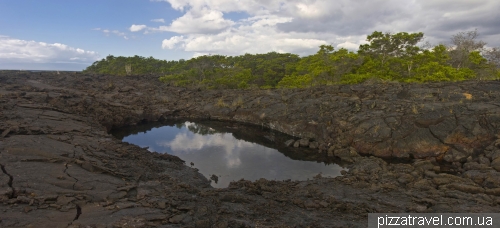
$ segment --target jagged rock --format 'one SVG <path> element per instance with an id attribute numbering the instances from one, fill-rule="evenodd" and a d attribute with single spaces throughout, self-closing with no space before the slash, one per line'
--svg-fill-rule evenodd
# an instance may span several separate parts
<path id="1" fill-rule="evenodd" d="M 169 218 L 168 221 L 172 223 L 181 223 L 185 216 L 186 218 L 186 215 L 184 214 L 180 214 L 182 215 L 175 215 L 171 217 L 173 218 Z"/>
<path id="2" fill-rule="evenodd" d="M 500 139 L 499 139 L 495 140 L 496 141 L 492 144 L 495 146 L 500 149 Z"/>
<path id="3" fill-rule="evenodd" d="M 69 197 L 63 196 L 59 196 L 57 199 L 57 204 L 61 205 L 65 205 L 75 200 L 75 197 Z"/>
<path id="4" fill-rule="evenodd" d="M 489 166 L 485 164 L 480 164 L 476 162 L 468 162 L 464 164 L 463 165 L 463 169 L 466 170 L 484 170 L 489 169 Z"/>
<path id="5" fill-rule="evenodd" d="M 385 161 L 379 158 L 372 157 L 366 158 L 361 156 L 359 160 L 358 158 L 355 163 L 348 166 L 349 170 L 350 173 L 355 174 L 374 174 L 388 169 L 386 167 L 387 163 Z"/>
<path id="6" fill-rule="evenodd" d="M 479 193 L 483 193 L 486 191 L 481 187 L 464 184 L 454 183 L 451 184 L 447 185 L 448 188 L 455 189 L 459 191 L 475 194 Z"/>
<path id="7" fill-rule="evenodd" d="M 500 188 L 494 188 L 492 189 L 487 189 L 486 188 L 485 193 L 491 195 L 500 196 Z"/>
<path id="8" fill-rule="evenodd" d="M 82 166 L 82 168 L 90 172 L 93 172 L 94 171 L 94 167 L 91 162 L 90 162 L 87 161 L 83 162 L 81 166 Z"/>
<path id="9" fill-rule="evenodd" d="M 459 150 L 452 149 L 446 153 L 444 157 L 444 160 L 448 162 L 457 162 L 464 161 L 468 156 L 466 153 L 458 151 Z"/>
<path id="10" fill-rule="evenodd" d="M 309 145 L 309 148 L 313 149 L 317 149 L 319 147 L 319 143 L 315 141 L 313 143 L 312 141 Z"/>
<path id="11" fill-rule="evenodd" d="M 483 164 L 487 166 L 490 166 L 491 162 L 490 163 L 490 159 L 488 159 L 488 158 L 484 156 L 480 156 L 478 159 L 479 164 Z"/>
<path id="12" fill-rule="evenodd" d="M 482 185 L 487 188 L 499 188 L 500 186 L 500 176 L 498 172 L 490 172 L 484 180 Z"/>
<path id="13" fill-rule="evenodd" d="M 500 172 L 500 157 L 498 157 L 491 162 L 491 167 L 492 167 L 496 170 Z"/>
<path id="14" fill-rule="evenodd" d="M 417 170 L 421 172 L 428 171 L 433 169 L 434 165 L 431 161 L 427 160 L 418 160 L 413 163 L 413 167 Z"/>
<path id="15" fill-rule="evenodd" d="M 500 158 L 500 149 L 496 149 L 492 151 L 490 159 L 493 161 L 494 160 L 498 158 Z"/>
<path id="16" fill-rule="evenodd" d="M 333 151 L 333 155 L 338 157 L 345 161 L 349 162 L 353 162 L 354 161 L 353 159 L 354 157 L 358 157 L 359 155 L 354 148 L 350 148 L 334 149 Z"/>
<path id="17" fill-rule="evenodd" d="M 310 142 L 308 138 L 303 138 L 299 140 L 298 140 L 300 147 L 308 147 Z"/>
<path id="18" fill-rule="evenodd" d="M 9 128 L 7 129 L 6 129 L 0 134 L 0 138 L 2 138 L 9 134 L 9 132 L 12 130 Z"/>
<path id="19" fill-rule="evenodd" d="M 285 143 L 286 146 L 288 147 L 292 146 L 295 142 L 295 140 L 293 139 L 289 139 L 291 140 L 287 140 Z"/>
<path id="20" fill-rule="evenodd" d="M 332 146 L 328 149 L 327 154 L 328 157 L 333 157 L 334 155 L 335 148 L 336 147 Z"/>
<path id="21" fill-rule="evenodd" d="M 195 226 L 196 227 L 205 228 L 209 228 L 211 227 L 210 222 L 210 220 L 206 219 L 204 220 L 200 220 L 196 221 Z"/>
<path id="22" fill-rule="evenodd" d="M 162 201 L 160 202 L 158 202 L 158 208 L 163 209 L 167 208 L 166 207 L 166 203 Z"/>
<path id="23" fill-rule="evenodd" d="M 429 180 L 425 179 L 420 179 L 420 180 L 413 182 L 412 185 L 415 188 L 421 190 L 427 190 L 434 189 L 433 185 Z"/>

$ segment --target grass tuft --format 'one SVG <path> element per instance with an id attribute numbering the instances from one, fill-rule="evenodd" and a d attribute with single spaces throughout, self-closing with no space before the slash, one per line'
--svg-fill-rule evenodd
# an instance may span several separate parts
<path id="1" fill-rule="evenodd" d="M 223 108 L 221 107 L 228 107 L 230 106 L 225 103 L 223 98 L 222 97 L 218 99 L 216 106 Z"/>

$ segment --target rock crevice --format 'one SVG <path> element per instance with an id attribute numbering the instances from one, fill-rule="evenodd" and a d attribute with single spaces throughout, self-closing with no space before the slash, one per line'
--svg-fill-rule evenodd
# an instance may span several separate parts
<path id="1" fill-rule="evenodd" d="M 4 165 L 0 164 L 0 168 L 4 174 L 8 176 L 9 179 L 8 180 L 7 184 L 10 189 L 10 195 L 7 191 L 6 195 L 7 194 L 9 198 L 13 198 L 15 195 L 15 190 L 13 186 L 14 177 L 10 174 L 7 171 Z"/>

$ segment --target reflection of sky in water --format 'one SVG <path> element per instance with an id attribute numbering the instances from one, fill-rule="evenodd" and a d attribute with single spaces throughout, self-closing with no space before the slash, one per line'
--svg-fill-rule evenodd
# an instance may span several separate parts
<path id="1" fill-rule="evenodd" d="M 324 176 L 338 176 L 342 168 L 335 164 L 327 165 L 315 162 L 294 160 L 288 157 L 274 149 L 265 147 L 258 144 L 248 142 L 234 138 L 231 133 L 216 133 L 203 135 L 194 133 L 187 129 L 187 126 L 196 124 L 186 122 L 181 129 L 174 127 L 167 126 L 153 129 L 145 133 L 140 133 L 126 137 L 122 140 L 142 147 L 148 146 L 150 151 L 173 154 L 179 157 L 185 161 L 188 166 L 192 161 L 200 172 L 208 178 L 213 174 L 220 176 L 217 184 L 212 182 L 212 186 L 217 187 L 227 187 L 230 181 L 242 179 L 251 180 L 257 180 L 261 178 L 265 178 L 271 180 L 284 180 L 288 179 L 297 180 L 306 180 L 320 173 Z"/>

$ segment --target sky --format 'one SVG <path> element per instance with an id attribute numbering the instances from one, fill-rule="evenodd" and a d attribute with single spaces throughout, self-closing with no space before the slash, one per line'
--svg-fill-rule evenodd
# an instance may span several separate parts
<path id="1" fill-rule="evenodd" d="M 120 56 L 141 56 L 169 60 L 188 59 L 207 54 L 234 55 L 276 52 L 294 53 L 302 56 L 314 54 L 320 45 L 325 44 L 356 50 L 373 31 L 392 32 L 424 32 L 426 40 L 433 44 L 449 44 L 451 36 L 460 32 L 478 29 L 479 39 L 485 41 L 490 48 L 500 46 L 500 1 L 496 0 L 302 0 L 84 0 L 46 0 L 0 0 L 0 69 L 29 70 L 82 70 L 94 62 L 109 55 Z"/>

